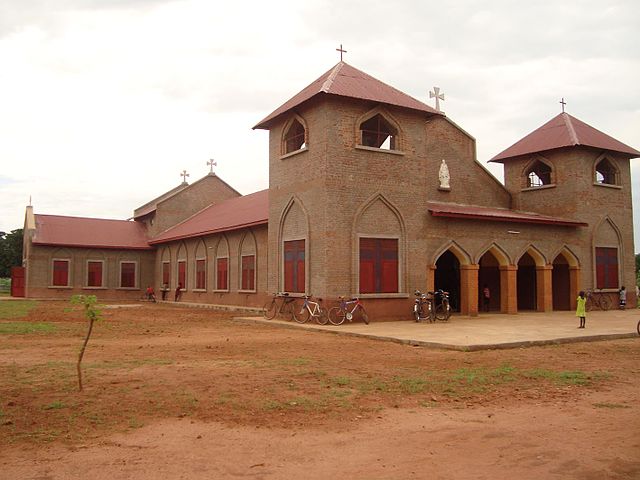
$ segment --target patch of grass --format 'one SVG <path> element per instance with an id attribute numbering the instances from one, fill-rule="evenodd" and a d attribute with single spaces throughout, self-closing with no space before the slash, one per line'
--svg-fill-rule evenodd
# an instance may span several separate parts
<path id="1" fill-rule="evenodd" d="M 432 383 L 423 378 L 409 378 L 395 377 L 394 380 L 398 383 L 399 387 L 404 393 L 413 394 L 421 393 L 425 391 Z"/>
<path id="2" fill-rule="evenodd" d="M 34 301 L 2 301 L 0 304 L 0 319 L 6 319 L 21 318 L 27 316 L 30 311 L 37 306 L 38 302 Z"/>
<path id="3" fill-rule="evenodd" d="M 285 359 L 281 360 L 280 363 L 281 365 L 296 366 L 305 366 L 310 364 L 311 360 L 307 358 L 301 357 L 297 357 L 299 358 Z"/>
<path id="4" fill-rule="evenodd" d="M 337 385 L 341 387 L 345 387 L 350 385 L 352 381 L 349 377 L 345 377 L 342 376 L 333 378 L 333 382 Z"/>
<path id="5" fill-rule="evenodd" d="M 535 369 L 523 372 L 523 374 L 526 378 L 537 379 L 546 379 L 555 383 L 566 385 L 572 385 L 581 386 L 590 385 L 593 380 L 600 380 L 608 377 L 610 375 L 606 373 L 595 373 L 590 375 L 581 371 L 560 371 L 558 372 L 545 369 Z"/>
<path id="6" fill-rule="evenodd" d="M 49 404 L 44 406 L 43 409 L 48 410 L 54 410 L 61 409 L 66 407 L 66 404 L 61 401 L 54 401 Z"/>
<path id="7" fill-rule="evenodd" d="M 56 331 L 56 325 L 46 323 L 14 322 L 0 322 L 0 334 L 18 335 L 38 333 L 50 333 Z"/>
<path id="8" fill-rule="evenodd" d="M 614 403 L 603 402 L 599 403 L 592 404 L 597 408 L 607 408 L 611 409 L 622 408 L 631 408 L 631 407 L 627 405 L 618 404 Z"/>

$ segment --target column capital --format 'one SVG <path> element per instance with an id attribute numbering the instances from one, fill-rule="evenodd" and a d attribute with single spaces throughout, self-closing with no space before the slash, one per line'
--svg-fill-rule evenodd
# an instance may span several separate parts
<path id="1" fill-rule="evenodd" d="M 460 270 L 479 270 L 480 266 L 479 264 L 467 264 L 463 265 L 460 265 Z"/>
<path id="2" fill-rule="evenodd" d="M 516 271 L 518 266 L 510 264 L 508 265 L 500 265 L 499 268 L 500 271 Z"/>

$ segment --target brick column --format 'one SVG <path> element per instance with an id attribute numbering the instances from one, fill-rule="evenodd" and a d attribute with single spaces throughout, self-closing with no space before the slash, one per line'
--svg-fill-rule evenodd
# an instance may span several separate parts
<path id="1" fill-rule="evenodd" d="M 514 265 L 499 266 L 500 274 L 500 283 L 501 305 L 501 313 L 513 314 L 517 313 L 517 266 Z"/>
<path id="2" fill-rule="evenodd" d="M 536 267 L 536 288 L 537 296 L 536 300 L 537 306 L 537 311 L 544 312 L 549 312 L 553 310 L 552 278 L 552 272 L 553 266 L 549 264 Z"/>
<path id="3" fill-rule="evenodd" d="M 460 303 L 461 313 L 471 316 L 478 316 L 478 284 L 479 264 L 460 265 Z"/>
<path id="4" fill-rule="evenodd" d="M 577 267 L 569 266 L 569 280 L 570 288 L 569 286 L 570 298 L 570 309 L 575 310 L 577 306 L 576 298 L 577 300 L 578 293 L 581 289 L 580 276 L 580 267 L 576 266 Z"/>
<path id="5" fill-rule="evenodd" d="M 435 265 L 428 265 L 427 268 L 426 291 L 434 291 L 435 289 L 435 271 L 438 267 Z"/>

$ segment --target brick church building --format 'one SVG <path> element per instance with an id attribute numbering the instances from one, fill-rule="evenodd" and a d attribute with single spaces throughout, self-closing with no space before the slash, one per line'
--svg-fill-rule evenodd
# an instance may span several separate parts
<path id="1" fill-rule="evenodd" d="M 480 294 L 486 285 L 490 290 L 492 312 L 573 310 L 578 290 L 592 288 L 616 295 L 621 285 L 635 285 L 630 164 L 639 152 L 564 112 L 558 115 L 490 160 L 504 165 L 504 186 L 476 160 L 475 139 L 442 113 L 341 61 L 253 127 L 269 131 L 269 189 L 242 196 L 213 172 L 191 184 L 184 183 L 135 210 L 132 220 L 110 220 L 37 214 L 28 206 L 25 221 L 25 294 L 29 297 L 68 299 L 74 293 L 96 294 L 101 300 L 139 299 L 149 284 L 158 292 L 166 282 L 172 291 L 182 284 L 185 302 L 261 307 L 273 292 L 309 293 L 330 300 L 344 294 L 363 298 L 372 319 L 410 318 L 413 290 L 450 290 L 453 309 L 465 315 L 478 315 Z"/>

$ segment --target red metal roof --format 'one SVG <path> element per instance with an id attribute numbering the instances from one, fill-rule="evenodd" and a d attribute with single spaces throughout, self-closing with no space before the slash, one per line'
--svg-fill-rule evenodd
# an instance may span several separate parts
<path id="1" fill-rule="evenodd" d="M 137 222 L 121 220 L 112 220 L 92 218 L 34 214 L 36 227 L 33 239 L 33 244 L 44 245 L 75 247 L 115 249 L 149 249 L 153 248 L 148 244 L 144 226 Z"/>
<path id="2" fill-rule="evenodd" d="M 464 205 L 448 203 L 428 203 L 428 209 L 433 216 L 437 216 L 472 219 L 477 220 L 488 220 L 502 222 L 546 224 L 564 226 L 587 226 L 587 223 L 566 219 L 538 214 L 539 213 L 517 211 L 515 210 L 468 205 Z"/>
<path id="3" fill-rule="evenodd" d="M 442 113 L 361 71 L 343 62 L 339 63 L 277 109 L 252 128 L 268 129 L 270 121 L 301 104 L 311 98 L 321 93 L 367 100 L 408 108 L 433 114 L 442 115 Z"/>
<path id="4" fill-rule="evenodd" d="M 221 203 L 209 206 L 184 221 L 160 234 L 148 242 L 151 244 L 156 244 L 220 232 L 234 230 L 268 223 L 269 191 L 264 190 L 252 194 L 227 200 Z"/>
<path id="5" fill-rule="evenodd" d="M 491 162 L 502 162 L 507 159 L 519 156 L 563 147 L 584 146 L 607 150 L 622 153 L 633 158 L 640 156 L 640 152 L 630 147 L 566 113 L 561 113 L 548 122 L 491 159 Z"/>

